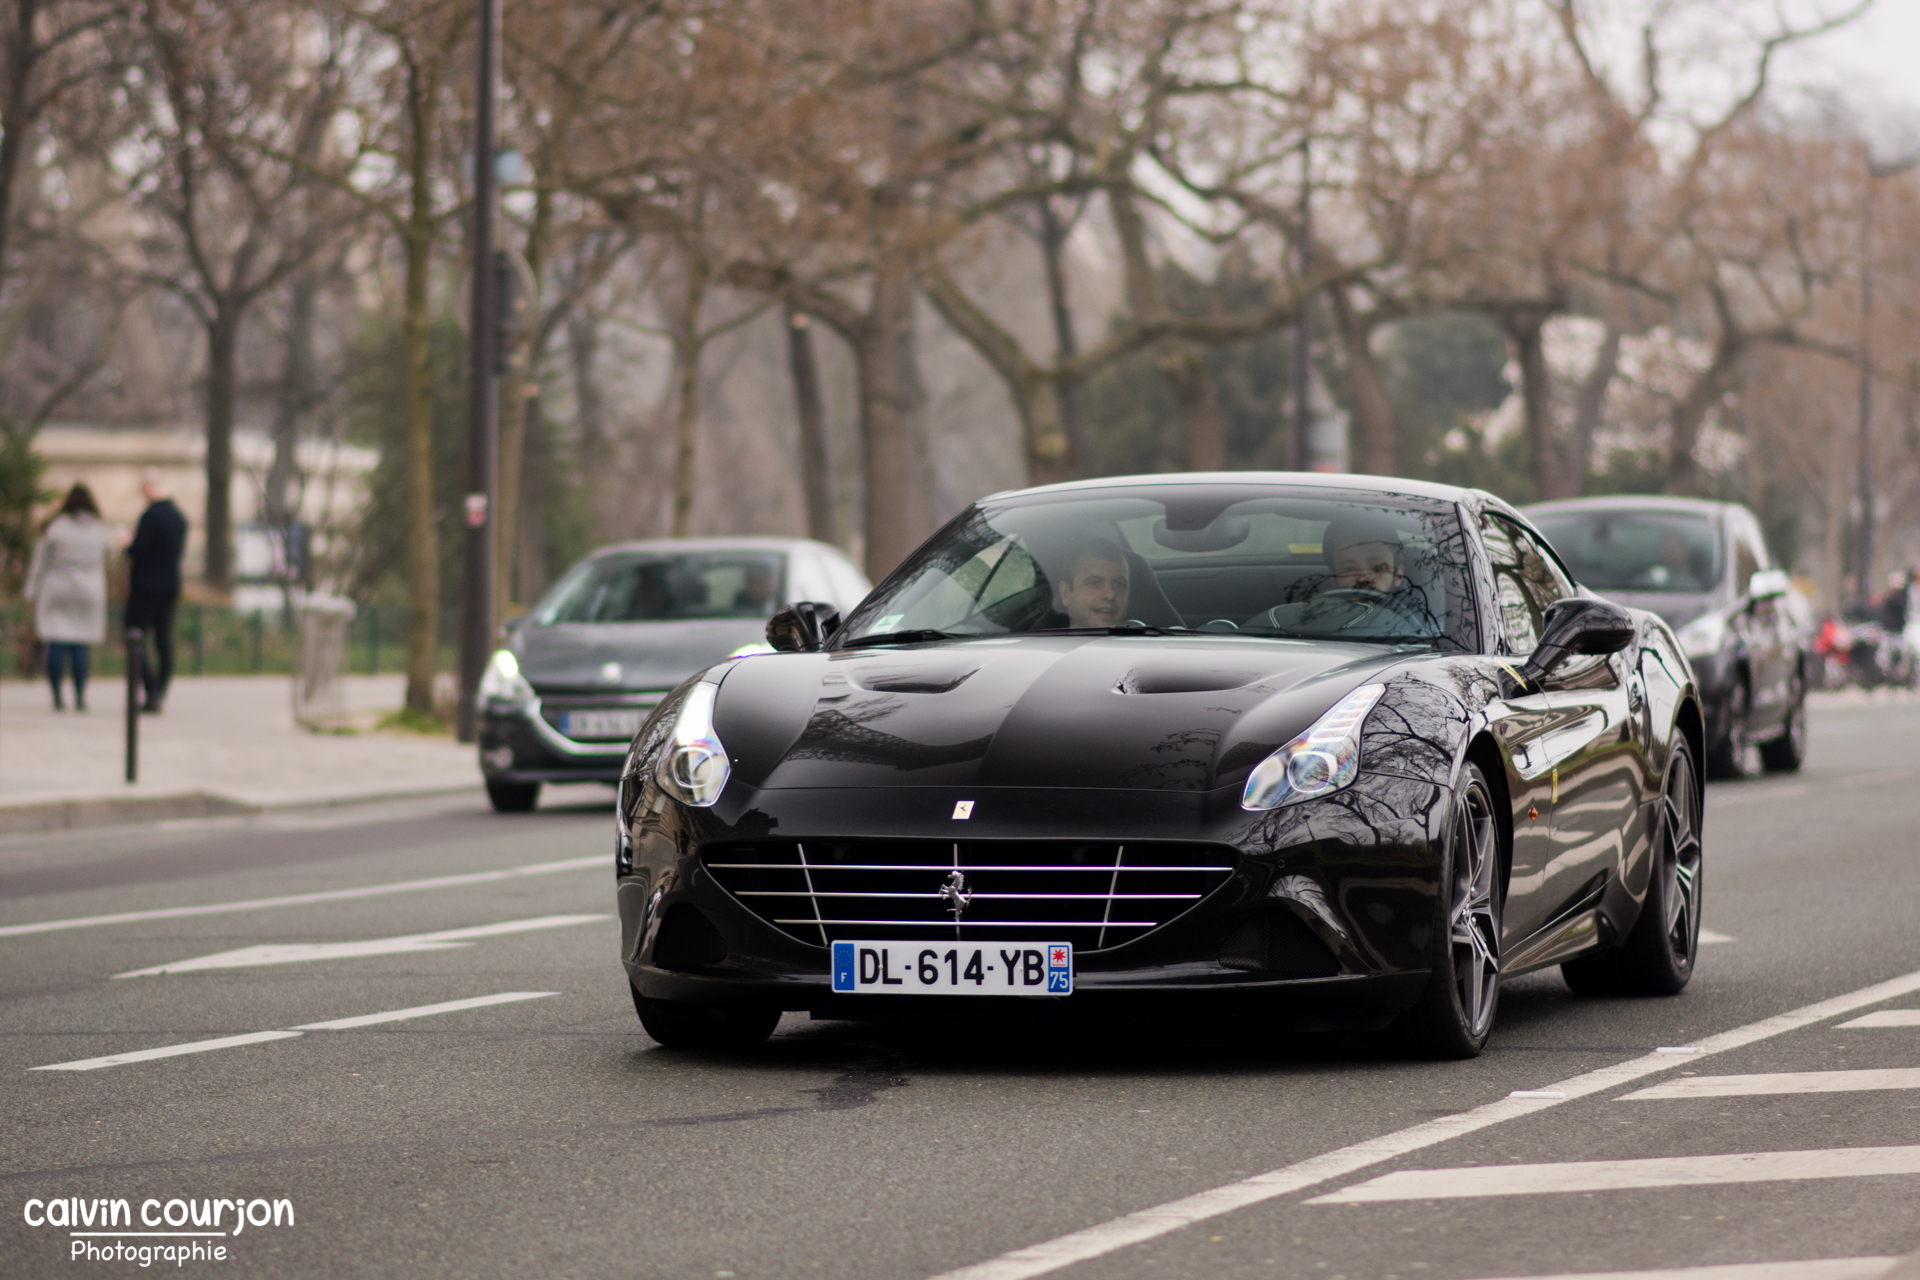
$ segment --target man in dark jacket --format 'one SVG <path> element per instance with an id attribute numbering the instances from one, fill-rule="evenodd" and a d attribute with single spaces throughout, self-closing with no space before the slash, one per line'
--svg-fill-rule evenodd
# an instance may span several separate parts
<path id="1" fill-rule="evenodd" d="M 141 490 L 149 505 L 141 516 L 127 551 L 131 564 L 125 623 L 128 628 L 138 627 L 153 642 L 150 658 L 143 642 L 142 673 L 145 698 L 143 712 L 159 713 L 166 695 L 174 666 L 174 618 L 181 587 L 180 564 L 187 537 L 187 521 L 164 490 L 156 473 L 149 472 L 143 477 Z"/>

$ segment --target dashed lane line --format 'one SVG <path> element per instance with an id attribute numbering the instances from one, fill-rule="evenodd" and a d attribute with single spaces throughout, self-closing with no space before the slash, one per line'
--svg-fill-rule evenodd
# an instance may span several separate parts
<path id="1" fill-rule="evenodd" d="M 1920 1026 L 1920 1010 L 1904 1009 L 1878 1011 L 1850 1021 L 1840 1024 L 1842 1028 L 1891 1028 Z"/>
<path id="2" fill-rule="evenodd" d="M 199 1041 L 30 1068 L 35 1071 L 88 1071 L 115 1066 L 298 1037 L 309 1031 L 345 1030 L 414 1018 L 552 996 L 558 992 L 510 992 L 301 1025 L 290 1029 L 259 1032 Z"/>
<path id="3" fill-rule="evenodd" d="M 940 1274 L 935 1280 L 1025 1280 L 1151 1240 L 1206 1220 L 1287 1195 L 1510 1120 L 1523 1118 L 1715 1054 L 1733 1050 L 1920 990 L 1918 971 L 1693 1042 L 1694 1054 L 1652 1053 L 1551 1084 L 1539 1093 L 1565 1093 L 1565 1098 L 1541 1097 L 1507 1098 L 1338 1149 L 1247 1179 L 1156 1206 Z"/>
<path id="4" fill-rule="evenodd" d="M 612 917 L 602 914 L 551 916 L 421 934 L 351 942 L 306 944 L 265 944 L 113 975 L 118 979 L 209 970 L 432 951 L 471 946 L 476 939 L 607 920 Z"/>
<path id="5" fill-rule="evenodd" d="M 611 868 L 607 856 L 594 856 L 495 870 L 411 881 L 216 904 L 160 909 L 5 926 L 0 926 L 0 938 L 71 929 L 347 900 L 390 894 L 502 881 L 520 877 L 594 868 Z"/>
<path id="6" fill-rule="evenodd" d="M 1794 1072 L 1692 1077 L 1662 1083 L 1625 1095 L 1621 1101 L 1807 1094 L 1900 1089 L 1920 1089 L 1920 1069 L 1863 1069 L 1808 1072 Z"/>
<path id="7" fill-rule="evenodd" d="M 1511 1278 L 1515 1280 L 1880 1280 L 1900 1259 L 1892 1257 L 1851 1257 L 1718 1265 L 1638 1271 L 1569 1274 L 1550 1277 Z"/>
<path id="8" fill-rule="evenodd" d="M 1322 1205 L 1498 1197 L 1920 1174 L 1920 1146 L 1889 1146 L 1594 1161 L 1466 1167 L 1397 1171 L 1305 1201 L 1311 1205 Z"/>

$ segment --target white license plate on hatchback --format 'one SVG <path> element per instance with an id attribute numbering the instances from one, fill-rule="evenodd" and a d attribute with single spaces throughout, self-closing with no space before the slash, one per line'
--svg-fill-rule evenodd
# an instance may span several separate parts
<path id="1" fill-rule="evenodd" d="M 631 739 L 638 731 L 646 713 L 637 710 L 581 711 L 563 713 L 560 719 L 560 732 L 566 736 L 578 739 L 603 739 L 620 738 Z"/>
<path id="2" fill-rule="evenodd" d="M 836 993 L 942 995 L 1070 995 L 1073 989 L 1073 957 L 1071 944 L 998 944 L 836 941 L 832 945 L 832 988 Z"/>

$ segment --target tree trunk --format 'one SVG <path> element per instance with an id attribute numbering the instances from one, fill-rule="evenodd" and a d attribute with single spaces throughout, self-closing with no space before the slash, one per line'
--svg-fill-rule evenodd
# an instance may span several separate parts
<path id="1" fill-rule="evenodd" d="M 1543 334 L 1546 313 L 1536 309 L 1505 313 L 1499 318 L 1513 348 L 1520 371 L 1523 414 L 1536 500 L 1542 501 L 1573 496 L 1565 476 L 1562 449 L 1554 427 L 1551 404 L 1551 376 L 1545 360 Z"/>
<path id="2" fill-rule="evenodd" d="M 1709 366 L 1694 381 L 1670 413 L 1670 439 L 1665 492 L 1690 497 L 1698 492 L 1699 472 L 1694 451 L 1707 416 L 1726 394 L 1736 367 L 1747 345 L 1744 335 L 1724 328 Z M 1869 588 L 1863 579 L 1863 591 Z"/>
<path id="3" fill-rule="evenodd" d="M 613 455 L 606 429 L 604 400 L 595 367 L 599 344 L 601 321 L 589 307 L 575 307 L 568 315 L 566 326 L 568 353 L 575 410 L 575 444 L 588 507 L 594 522 L 596 540 L 605 540 L 609 524 L 604 507 L 606 493 L 622 472 L 622 467 L 602 465 Z"/>
<path id="4" fill-rule="evenodd" d="M 1610 318 L 1594 365 L 1579 390 L 1572 433 L 1568 441 L 1566 472 L 1571 488 L 1570 496 L 1577 496 L 1583 489 L 1592 467 L 1592 443 L 1604 410 L 1606 397 L 1618 370 L 1622 335 L 1621 329 Z"/>
<path id="5" fill-rule="evenodd" d="M 515 341 L 501 376 L 496 419 L 498 466 L 495 487 L 494 536 L 495 626 L 509 616 L 510 606 L 523 598 L 514 590 L 522 495 L 522 466 L 525 447 L 527 366 L 529 355 L 525 339 Z"/>
<path id="6" fill-rule="evenodd" d="M 821 542 L 835 543 L 831 482 L 831 460 L 818 370 L 808 317 L 788 307 L 785 314 L 789 359 L 796 403 L 802 485 L 810 537 Z"/>
<path id="7" fill-rule="evenodd" d="M 1065 368 L 1078 354 L 1077 336 L 1070 306 L 1065 271 L 1065 247 L 1069 230 L 1059 219 L 1051 197 L 1040 198 L 1041 230 L 1040 244 L 1047 280 L 1051 315 L 1055 334 L 1055 368 Z M 1059 427 L 1069 445 L 1062 478 L 1078 478 L 1088 474 L 1091 444 L 1084 419 L 1083 391 L 1079 378 L 1064 375 L 1057 380 L 1051 393 L 1058 403 Z"/>
<path id="8" fill-rule="evenodd" d="M 924 396 L 914 364 L 912 336 L 914 288 L 911 276 L 896 263 L 883 263 L 875 275 L 871 307 L 861 327 L 856 349 L 865 479 L 865 558 L 868 577 L 877 582 L 900 563 L 919 541 L 916 530 L 922 505 L 915 492 L 922 484 L 915 441 Z"/>
<path id="9" fill-rule="evenodd" d="M 215 590 L 226 591 L 232 587 L 232 528 L 231 495 L 233 468 L 233 438 L 239 314 L 232 308 L 220 308 L 207 326 L 208 362 L 206 418 L 205 579 Z"/>
<path id="10" fill-rule="evenodd" d="M 300 479 L 298 452 L 301 421 L 312 402 L 314 381 L 314 336 L 319 284 L 312 272 L 298 276 L 290 293 L 284 355 L 272 434 L 273 456 L 264 484 L 263 503 L 266 523 L 282 530 L 298 519 L 296 489 Z"/>
<path id="11" fill-rule="evenodd" d="M 1360 452 L 1356 470 L 1369 475 L 1400 476 L 1402 466 L 1398 455 L 1399 431 L 1387 389 L 1386 378 L 1371 345 L 1374 325 L 1356 311 L 1345 287 L 1336 285 L 1328 290 L 1344 358 Z"/>
<path id="12" fill-rule="evenodd" d="M 405 242 L 405 275 L 402 322 L 407 420 L 407 547 L 409 618 L 405 706 L 412 711 L 429 715 L 433 708 L 433 687 L 438 665 L 439 564 L 433 488 L 433 412 L 429 344 L 429 277 L 432 254 L 432 230 L 420 215 L 430 195 L 423 190 L 415 192 L 415 215 Z"/>
<path id="13" fill-rule="evenodd" d="M 31 107 L 33 73 L 43 53 L 37 29 L 41 6 L 40 0 L 16 0 L 12 7 L 12 31 L 7 34 L 4 111 L 0 113 L 0 281 L 4 281 L 18 174 L 26 155 L 31 121 L 37 113 Z"/>
<path id="14" fill-rule="evenodd" d="M 519 599 L 530 605 L 538 601 L 546 590 L 546 543 L 545 530 L 547 467 L 545 429 L 539 383 L 529 380 L 524 411 L 519 483 L 519 533 L 515 554 L 518 566 Z"/>
<path id="15" fill-rule="evenodd" d="M 1190 471 L 1219 471 L 1225 469 L 1225 425 L 1215 386 L 1201 351 L 1190 343 L 1172 342 L 1163 345 L 1159 366 L 1175 402 L 1183 438 L 1185 467 Z"/>

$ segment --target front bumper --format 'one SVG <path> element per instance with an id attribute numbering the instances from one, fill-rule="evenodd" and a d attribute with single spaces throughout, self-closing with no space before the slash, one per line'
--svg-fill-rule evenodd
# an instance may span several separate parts
<path id="1" fill-rule="evenodd" d="M 506 706 L 492 705 L 481 707 L 477 736 L 481 769 L 487 781 L 516 783 L 591 782 L 617 783 L 630 743 L 625 741 L 578 742 L 563 735 L 543 716 L 541 701 Z M 650 710 L 652 702 L 639 709 Z"/>
<path id="2" fill-rule="evenodd" d="M 688 809 L 648 782 L 625 811 L 631 860 L 616 867 L 623 963 L 634 987 L 644 997 L 697 1004 L 769 1006 L 846 1019 L 1127 1017 L 1150 1012 L 1287 1011 L 1311 1021 L 1388 1014 L 1415 1001 L 1428 980 L 1447 792 L 1425 781 L 1367 773 L 1335 796 L 1260 815 L 1240 810 L 1238 790 L 1209 793 L 1094 790 L 911 788 L 755 791 L 735 784 L 711 810 Z M 1075 994 L 1063 997 L 937 997 L 842 995 L 831 992 L 828 948 L 774 922 L 723 886 L 702 852 L 743 842 L 952 842 L 969 847 L 1019 849 L 1067 842 L 1202 845 L 1230 860 L 1233 870 L 1201 898 L 1143 935 L 1075 953 Z M 1275 972 L 1246 956 L 1247 927 L 1312 935 L 1328 962 L 1312 976 Z M 973 800 L 972 817 L 961 824 L 950 817 L 958 800 Z M 926 936 L 952 944 L 951 924 Z M 995 938 L 977 931 L 962 940 L 978 944 Z"/>

